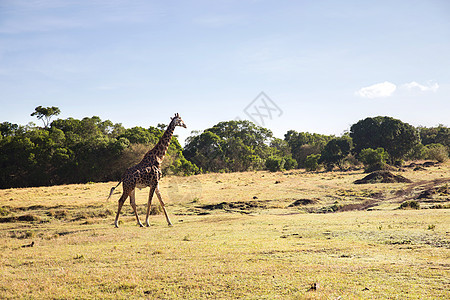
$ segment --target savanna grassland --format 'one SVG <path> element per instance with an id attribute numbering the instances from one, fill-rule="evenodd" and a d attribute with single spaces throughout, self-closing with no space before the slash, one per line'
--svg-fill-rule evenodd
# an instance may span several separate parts
<path id="1" fill-rule="evenodd" d="M 409 168 L 394 173 L 410 179 L 413 183 L 391 183 L 357 184 L 352 182 L 365 176 L 362 170 L 343 172 L 310 173 L 299 170 L 273 173 L 263 171 L 220 174 L 206 174 L 187 177 L 164 177 L 161 182 L 161 191 L 174 226 L 168 227 L 164 217 L 155 208 L 149 229 L 137 227 L 130 205 L 123 206 L 119 229 L 112 227 L 121 188 L 117 189 L 111 200 L 105 201 L 110 189 L 116 182 L 0 190 L 0 298 L 7 299 L 236 299 L 448 299 L 450 282 L 450 166 L 449 162 L 429 167 Z M 138 210 L 142 221 L 145 213 L 148 189 L 137 191 Z M 406 205 L 408 209 L 398 209 L 406 201 L 415 205 Z"/>

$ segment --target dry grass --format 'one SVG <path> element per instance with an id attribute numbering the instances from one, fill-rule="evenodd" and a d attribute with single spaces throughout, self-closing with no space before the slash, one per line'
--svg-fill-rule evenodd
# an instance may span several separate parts
<path id="1" fill-rule="evenodd" d="M 150 228 L 138 228 L 129 205 L 124 207 L 119 230 L 112 227 L 118 193 L 107 203 L 106 197 L 113 183 L 92 184 L 20 189 L 0 190 L 0 237 L 2 241 L 0 255 L 0 298 L 67 299 L 184 299 L 212 298 L 223 299 L 380 299 L 448 299 L 449 274 L 450 222 L 449 209 L 424 209 L 434 207 L 448 207 L 449 163 L 421 171 L 408 170 L 400 174 L 412 180 L 413 184 L 388 184 L 356 185 L 352 182 L 365 176 L 361 171 L 324 173 L 289 172 L 285 173 L 252 172 L 163 178 L 161 189 L 174 225 L 167 228 L 163 215 L 152 215 Z M 142 220 L 148 195 L 148 188 L 137 192 L 137 201 Z M 399 205 L 406 200 L 419 201 L 422 210 L 398 210 Z M 433 190 L 431 198 L 416 199 L 424 190 Z M 298 200 L 297 205 L 288 206 Z"/>

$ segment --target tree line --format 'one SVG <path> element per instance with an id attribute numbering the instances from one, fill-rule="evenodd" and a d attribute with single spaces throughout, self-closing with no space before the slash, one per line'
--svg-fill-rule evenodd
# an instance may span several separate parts
<path id="1" fill-rule="evenodd" d="M 161 123 L 156 127 L 145 128 L 141 127 L 125 128 L 119 123 L 114 123 L 109 120 L 102 121 L 98 116 L 84 118 L 80 120 L 72 118 L 64 119 L 58 119 L 43 127 L 39 127 L 33 124 L 23 126 L 6 122 L 0 123 L 0 188 L 37 186 L 61 184 L 94 182 L 118 180 L 126 169 L 140 161 L 145 153 L 158 142 L 163 133 L 166 126 Z M 181 145 L 174 136 L 162 167 L 163 173 L 182 174 L 190 175 L 199 172 L 198 168 L 184 158 Z"/>
<path id="2" fill-rule="evenodd" d="M 284 135 L 284 139 L 275 138 L 270 130 L 256 125 L 248 121 L 234 121 L 220 122 L 212 127 L 199 132 L 194 132 L 187 138 L 184 149 L 174 135 L 163 165 L 163 174 L 190 175 L 208 172 L 238 172 L 252 170 L 265 170 L 276 171 L 303 168 L 313 171 L 322 167 L 329 171 L 338 168 L 343 170 L 355 165 L 363 164 L 367 171 L 383 168 L 389 165 L 401 165 L 404 160 L 429 159 L 444 161 L 448 158 L 450 147 L 450 129 L 443 125 L 430 128 L 412 126 L 399 120 L 389 117 L 380 116 L 361 120 L 352 125 L 349 131 L 340 137 L 290 130 Z M 109 120 L 102 121 L 98 116 L 84 118 L 80 120 L 72 118 L 54 120 L 50 122 L 52 117 L 60 113 L 59 107 L 46 108 L 37 107 L 33 115 L 44 122 L 44 128 L 31 124 L 24 126 L 6 122 L 0 123 L 0 188 L 20 187 L 119 180 L 125 169 L 140 161 L 145 153 L 155 145 L 164 132 L 166 125 L 160 124 L 146 128 L 141 127 L 125 128 L 119 123 L 114 123 Z"/>

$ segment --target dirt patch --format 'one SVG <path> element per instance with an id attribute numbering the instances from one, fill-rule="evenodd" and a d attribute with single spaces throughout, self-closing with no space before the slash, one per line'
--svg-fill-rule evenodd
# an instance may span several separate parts
<path id="1" fill-rule="evenodd" d="M 239 212 L 245 213 L 246 211 L 259 208 L 264 208 L 262 209 L 268 208 L 267 201 L 239 201 L 235 202 L 223 202 L 216 204 L 197 206 L 197 208 L 200 208 L 206 210 L 221 210 Z"/>
<path id="2" fill-rule="evenodd" d="M 383 199 L 384 197 L 384 196 L 383 192 L 374 192 L 370 194 L 369 197 L 376 199 Z"/>
<path id="3" fill-rule="evenodd" d="M 433 196 L 442 197 L 448 197 L 450 194 L 450 190 L 448 184 L 440 186 L 438 186 L 426 189 L 420 192 L 416 198 L 417 199 L 432 199 L 435 197 Z M 449 198 L 445 199 L 448 200 L 448 199 Z"/>
<path id="4" fill-rule="evenodd" d="M 434 189 L 427 189 L 429 190 L 425 190 L 420 193 L 416 198 L 417 199 L 431 199 L 433 198 L 433 194 L 435 193 Z"/>
<path id="5" fill-rule="evenodd" d="M 395 196 L 388 200 L 396 200 L 400 203 L 406 200 L 419 200 L 427 202 L 431 201 L 434 202 L 445 202 L 450 200 L 450 190 L 449 186 L 450 178 L 439 178 L 441 179 L 427 180 L 421 181 L 413 183 L 407 186 L 407 188 L 396 191 Z"/>
<path id="6" fill-rule="evenodd" d="M 403 167 L 410 168 L 414 168 L 414 171 L 419 170 L 424 170 L 424 168 L 432 167 L 437 165 L 440 164 L 435 162 L 429 161 L 427 161 L 423 163 L 414 163 L 414 162 L 408 165 L 406 165 Z"/>
<path id="7" fill-rule="evenodd" d="M 338 210 L 341 211 L 347 211 L 362 210 L 366 210 L 375 206 L 378 205 L 378 201 L 370 200 L 368 200 L 361 203 L 344 205 Z"/>
<path id="8" fill-rule="evenodd" d="M 25 214 L 27 215 L 18 216 L 14 216 L 4 217 L 0 218 L 0 223 L 4 223 L 21 222 L 27 222 L 40 221 L 41 219 L 37 216 L 29 214 Z"/>
<path id="9" fill-rule="evenodd" d="M 63 236 L 67 235 L 74 234 L 82 232 L 92 231 L 92 229 L 85 229 L 83 230 L 66 231 L 58 232 L 56 234 L 59 236 Z"/>
<path id="10" fill-rule="evenodd" d="M 19 207 L 11 207 L 9 208 L 10 210 L 15 212 L 26 211 L 45 210 L 62 208 L 63 207 L 62 205 L 52 206 L 34 205 L 33 206 Z"/>
<path id="11" fill-rule="evenodd" d="M 337 204 L 330 206 L 323 207 L 317 210 L 311 212 L 318 213 L 328 213 L 348 211 L 362 210 L 366 210 L 375 206 L 379 203 L 375 200 L 368 200 L 361 203 L 347 204 L 343 205 Z"/>
<path id="12" fill-rule="evenodd" d="M 380 170 L 381 171 L 376 171 L 371 173 L 363 178 L 359 180 L 354 181 L 354 184 L 359 184 L 380 183 L 411 183 L 412 181 L 400 175 L 395 175 L 388 171 Z"/>
<path id="13" fill-rule="evenodd" d="M 308 205 L 317 203 L 317 200 L 311 199 L 300 199 L 296 200 L 287 207 L 292 207 Z"/>

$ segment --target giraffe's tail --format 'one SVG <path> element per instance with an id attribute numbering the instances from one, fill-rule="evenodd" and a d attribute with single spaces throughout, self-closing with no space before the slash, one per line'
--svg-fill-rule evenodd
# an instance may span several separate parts
<path id="1" fill-rule="evenodd" d="M 114 187 L 111 188 L 109 195 L 107 199 L 107 201 L 109 200 L 112 195 L 114 191 L 120 184 L 121 182 L 122 184 L 122 179 L 121 179 L 118 184 Z"/>

